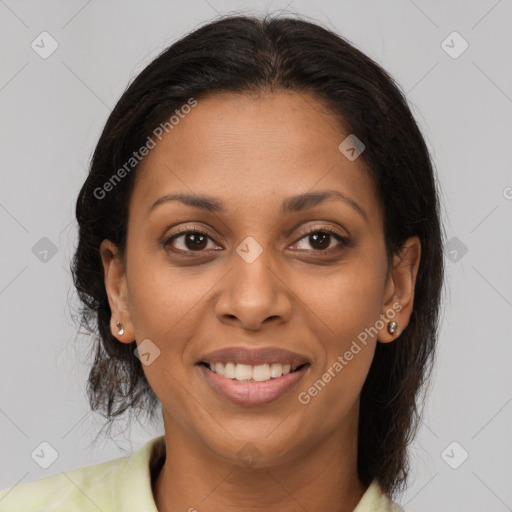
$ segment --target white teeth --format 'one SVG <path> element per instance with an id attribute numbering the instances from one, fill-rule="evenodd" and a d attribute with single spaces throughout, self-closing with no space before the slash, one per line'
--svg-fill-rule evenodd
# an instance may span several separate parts
<path id="1" fill-rule="evenodd" d="M 223 376 L 225 375 L 225 367 L 224 363 L 217 362 L 219 363 L 214 363 L 215 367 L 215 372 Z"/>
<path id="2" fill-rule="evenodd" d="M 235 375 L 236 380 L 248 380 L 252 378 L 253 371 L 253 367 L 250 365 L 241 364 L 237 364 L 236 366 Z"/>
<path id="3" fill-rule="evenodd" d="M 282 375 L 283 371 L 283 365 L 274 363 L 270 365 L 270 373 L 271 377 L 279 377 Z"/>
<path id="4" fill-rule="evenodd" d="M 222 363 L 218 362 L 216 363 L 211 363 L 210 367 L 212 371 L 224 377 L 231 379 L 235 379 L 239 381 L 246 380 L 252 380 L 260 382 L 269 380 L 272 378 L 277 378 L 290 373 L 291 369 L 291 364 L 281 364 L 277 363 L 256 365 L 238 364 L 232 362 Z"/>
<path id="5" fill-rule="evenodd" d="M 231 379 L 235 379 L 236 373 L 236 365 L 233 363 L 229 362 L 225 364 L 224 373 L 224 377 Z"/>
<path id="6" fill-rule="evenodd" d="M 271 375 L 270 372 L 270 367 L 267 363 L 262 365 L 253 366 L 252 377 L 255 381 L 264 381 L 269 380 Z"/>

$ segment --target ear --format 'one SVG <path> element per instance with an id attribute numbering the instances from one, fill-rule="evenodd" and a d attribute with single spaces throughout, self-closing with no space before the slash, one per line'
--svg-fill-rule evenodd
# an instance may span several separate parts
<path id="1" fill-rule="evenodd" d="M 117 246 L 109 240 L 105 239 L 100 245 L 100 253 L 103 265 L 104 273 L 105 286 L 112 315 L 110 322 L 110 326 L 113 336 L 123 343 L 130 343 L 134 341 L 134 330 L 129 311 L 129 306 L 126 277 L 124 264 L 118 250 Z M 121 326 L 116 326 L 116 322 L 122 324 L 123 332 L 119 334 Z"/>
<path id="2" fill-rule="evenodd" d="M 383 343 L 387 343 L 396 339 L 406 328 L 413 310 L 414 292 L 421 254 L 421 244 L 418 236 L 407 238 L 400 251 L 393 256 L 392 268 L 390 270 L 385 292 L 385 303 L 381 315 L 384 325 L 378 332 L 377 340 Z M 388 326 L 393 321 L 398 324 L 396 332 L 392 333 L 388 332 Z"/>

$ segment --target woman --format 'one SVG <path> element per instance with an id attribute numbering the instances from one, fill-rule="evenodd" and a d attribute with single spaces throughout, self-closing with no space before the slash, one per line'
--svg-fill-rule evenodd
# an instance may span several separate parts
<path id="1" fill-rule="evenodd" d="M 441 226 L 435 176 L 425 142 L 401 92 L 384 70 L 338 35 L 315 24 L 296 18 L 231 16 L 209 23 L 172 45 L 139 74 L 121 98 L 106 123 L 76 205 L 80 240 L 72 266 L 75 284 L 84 304 L 83 323 L 99 336 L 88 388 L 92 410 L 103 412 L 110 423 L 128 409 L 141 409 L 155 417 L 161 404 L 165 435 L 150 441 L 131 456 L 19 485 L 0 494 L 0 511 L 72 510 L 137 511 L 333 510 L 362 512 L 399 510 L 393 500 L 405 487 L 408 470 L 407 447 L 419 423 L 418 397 L 429 376 L 435 348 L 443 271 Z"/>

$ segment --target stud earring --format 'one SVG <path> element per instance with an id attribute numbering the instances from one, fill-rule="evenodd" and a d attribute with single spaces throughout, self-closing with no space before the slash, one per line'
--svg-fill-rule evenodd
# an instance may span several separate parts
<path id="1" fill-rule="evenodd" d="M 115 325 L 119 329 L 118 334 L 120 336 L 122 336 L 124 333 L 124 328 L 122 324 L 121 323 L 117 321 Z"/>
<path id="2" fill-rule="evenodd" d="M 397 333 L 398 327 L 398 323 L 394 321 L 391 321 L 388 325 L 387 327 L 388 331 L 390 334 L 394 334 Z"/>

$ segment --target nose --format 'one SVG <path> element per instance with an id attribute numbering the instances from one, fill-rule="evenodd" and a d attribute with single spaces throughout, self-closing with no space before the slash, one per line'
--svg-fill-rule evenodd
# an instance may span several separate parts
<path id="1" fill-rule="evenodd" d="M 250 263 L 235 253 L 233 259 L 233 268 L 220 283 L 221 289 L 220 295 L 216 305 L 216 314 L 220 321 L 227 324 L 236 325 L 245 330 L 261 330 L 266 324 L 287 322 L 291 316 L 292 308 L 292 293 L 290 283 L 286 283 L 282 273 L 272 261 L 270 250 L 264 250 L 260 256 Z"/>

